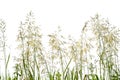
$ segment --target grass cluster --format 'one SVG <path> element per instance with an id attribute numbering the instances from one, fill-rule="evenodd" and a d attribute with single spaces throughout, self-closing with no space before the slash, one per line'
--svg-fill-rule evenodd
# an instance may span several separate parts
<path id="1" fill-rule="evenodd" d="M 31 12 L 26 16 L 26 20 L 20 24 L 17 37 L 17 42 L 18 46 L 19 56 L 17 56 L 15 61 L 16 63 L 14 67 L 14 73 L 11 75 L 9 75 L 8 68 L 9 61 L 11 57 L 10 56 L 11 54 L 7 55 L 6 38 L 5 34 L 6 28 L 5 22 L 1 20 L 0 25 L 0 43 L 1 55 L 3 52 L 4 70 L 4 74 L 0 76 L 0 80 L 119 80 L 120 76 L 119 57 L 118 53 L 119 49 L 119 41 L 120 43 L 119 34 L 119 29 L 110 24 L 108 21 L 103 18 L 100 18 L 99 15 L 96 15 L 86 22 L 82 29 L 80 33 L 80 36 L 78 40 L 76 40 L 71 37 L 66 38 L 61 34 L 61 30 L 58 26 L 58 30 L 53 33 L 48 35 L 48 45 L 46 50 L 42 42 L 42 34 L 39 26 L 37 25 L 36 25 L 34 16 L 32 12 Z"/>

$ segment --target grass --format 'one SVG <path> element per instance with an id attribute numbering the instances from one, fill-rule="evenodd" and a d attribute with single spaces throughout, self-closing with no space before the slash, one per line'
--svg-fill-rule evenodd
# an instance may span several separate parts
<path id="1" fill-rule="evenodd" d="M 5 74 L 0 76 L 0 80 L 119 80 L 120 78 L 120 73 L 118 61 L 119 40 L 119 30 L 115 28 L 111 27 L 111 26 L 106 20 L 102 19 L 97 15 L 87 22 L 86 21 L 85 25 L 82 30 L 79 40 L 74 40 L 73 38 L 69 39 L 67 39 L 61 35 L 61 31 L 60 27 L 58 27 L 58 31 L 55 32 L 49 35 L 48 34 L 49 39 L 49 43 L 48 44 L 49 50 L 46 51 L 42 43 L 42 35 L 40 32 L 39 25 L 38 27 L 35 23 L 34 17 L 32 12 L 30 12 L 27 16 L 25 22 L 20 24 L 20 25 L 17 37 L 18 46 L 20 54 L 17 58 L 17 62 L 14 67 L 14 72 L 12 76 L 8 73 L 8 67 L 10 59 L 10 54 L 6 57 L 6 48 L 5 44 L 6 42 L 4 34 L 5 34 L 2 29 L 3 25 L 0 25 L 1 33 L 2 34 L 3 32 L 3 36 L 0 36 L 0 39 L 3 40 L 4 45 L 0 48 L 3 49 L 5 70 L 4 71 Z M 95 37 L 88 36 L 88 31 L 91 31 L 94 36 Z M 95 60 L 90 56 L 95 56 L 97 57 L 97 61 L 98 62 L 94 63 Z M 92 52 L 93 48 L 96 52 L 94 53 Z M 97 67 L 93 66 L 97 65 Z M 94 70 L 97 69 L 97 71 Z"/>

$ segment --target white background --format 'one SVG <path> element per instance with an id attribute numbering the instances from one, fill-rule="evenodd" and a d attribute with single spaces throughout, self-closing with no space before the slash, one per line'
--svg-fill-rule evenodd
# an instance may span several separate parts
<path id="1" fill-rule="evenodd" d="M 17 54 L 15 51 L 16 47 L 15 45 L 18 28 L 20 24 L 20 21 L 24 21 L 27 13 L 29 13 L 29 11 L 33 11 L 34 14 L 37 22 L 40 26 L 43 34 L 51 33 L 56 30 L 58 26 L 61 26 L 64 36 L 69 34 L 76 38 L 77 37 L 78 37 L 81 31 L 81 29 L 84 25 L 84 23 L 97 13 L 101 15 L 102 17 L 107 18 L 109 19 L 110 23 L 114 25 L 119 27 L 120 25 L 120 5 L 119 0 L 0 0 L 0 18 L 4 20 L 6 23 L 7 28 L 7 32 L 8 46 L 9 44 L 11 51 L 9 52 L 13 55 Z"/>

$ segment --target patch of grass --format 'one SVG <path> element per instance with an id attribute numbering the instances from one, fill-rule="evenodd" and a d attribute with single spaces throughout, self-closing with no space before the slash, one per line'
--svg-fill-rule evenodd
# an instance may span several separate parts
<path id="1" fill-rule="evenodd" d="M 2 49 L 1 53 L 3 53 L 5 70 L 4 69 L 4 74 L 0 75 L 0 80 L 119 80 L 120 78 L 119 63 L 118 65 L 119 60 L 118 57 L 119 43 L 120 43 L 119 34 L 120 30 L 116 29 L 115 27 L 111 27 L 111 26 L 108 21 L 105 20 L 100 18 L 99 15 L 97 15 L 87 22 L 85 24 L 82 30 L 79 40 L 69 39 L 70 40 L 66 39 L 61 33 L 60 34 L 61 30 L 59 26 L 57 31 L 47 36 L 49 37 L 48 46 L 49 50 L 45 50 L 43 45 L 42 42 L 42 35 L 38 25 L 36 25 L 33 13 L 31 12 L 27 14 L 25 22 L 21 23 L 19 28 L 17 38 L 19 51 L 20 53 L 19 57 L 17 57 L 17 62 L 14 67 L 14 71 L 13 76 L 9 75 L 8 70 L 9 63 L 11 56 L 11 54 L 7 55 L 5 30 L 5 23 L 3 22 L 0 23 L 0 49 Z M 95 61 L 92 56 L 96 55 L 97 60 L 94 64 Z M 93 37 L 87 35 L 91 30 Z M 99 68 L 93 68 L 96 64 Z M 92 52 L 93 48 L 95 51 L 95 53 Z M 97 69 L 97 71 L 96 72 L 93 70 Z M 72 64 L 72 68 L 71 70 L 71 66 Z"/>

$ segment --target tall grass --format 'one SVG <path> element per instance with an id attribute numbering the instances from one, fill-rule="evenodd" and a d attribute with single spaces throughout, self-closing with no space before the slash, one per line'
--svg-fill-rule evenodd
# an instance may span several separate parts
<path id="1" fill-rule="evenodd" d="M 4 67 L 4 77 L 0 77 L 6 80 L 8 79 L 8 72 L 7 72 L 9 60 L 10 60 L 10 53 L 7 57 L 6 50 L 7 45 L 6 42 L 6 25 L 4 21 L 2 20 L 0 20 L 0 35 L 1 33 L 0 38 L 0 48 L 2 51 L 0 52 L 3 53 Z M 2 55 L 3 54 L 1 54 L 1 55 Z"/>
<path id="2" fill-rule="evenodd" d="M 78 40 L 74 40 L 73 38 L 67 39 L 60 33 L 62 32 L 60 28 L 61 27 L 58 27 L 58 31 L 48 35 L 49 38 L 48 43 L 48 50 L 45 50 L 44 46 L 42 43 L 42 35 L 38 25 L 36 25 L 35 19 L 33 13 L 31 12 L 29 13 L 28 13 L 24 22 L 21 22 L 18 32 L 17 38 L 19 53 L 20 53 L 16 60 L 17 61 L 14 67 L 14 71 L 13 76 L 10 76 L 8 72 L 8 66 L 10 58 L 10 53 L 7 57 L 6 52 L 5 28 L 5 23 L 1 22 L 0 25 L 0 35 L 1 43 L 0 43 L 2 51 L 1 52 L 4 56 L 5 74 L 0 76 L 0 80 L 119 80 L 120 73 L 119 68 L 118 60 L 119 56 L 118 57 L 119 43 L 120 39 L 119 38 L 119 30 L 111 25 L 107 20 L 101 18 L 97 15 L 86 22 L 82 29 L 80 36 Z M 96 61 L 91 56 L 95 56 L 97 57 L 96 64 L 91 61 Z M 91 34 L 88 32 L 92 32 L 91 36 L 87 34 Z M 95 51 L 95 53 L 92 52 L 93 48 Z M 96 72 L 93 70 L 97 69 L 97 71 Z M 93 66 L 97 65 L 97 67 Z"/>

